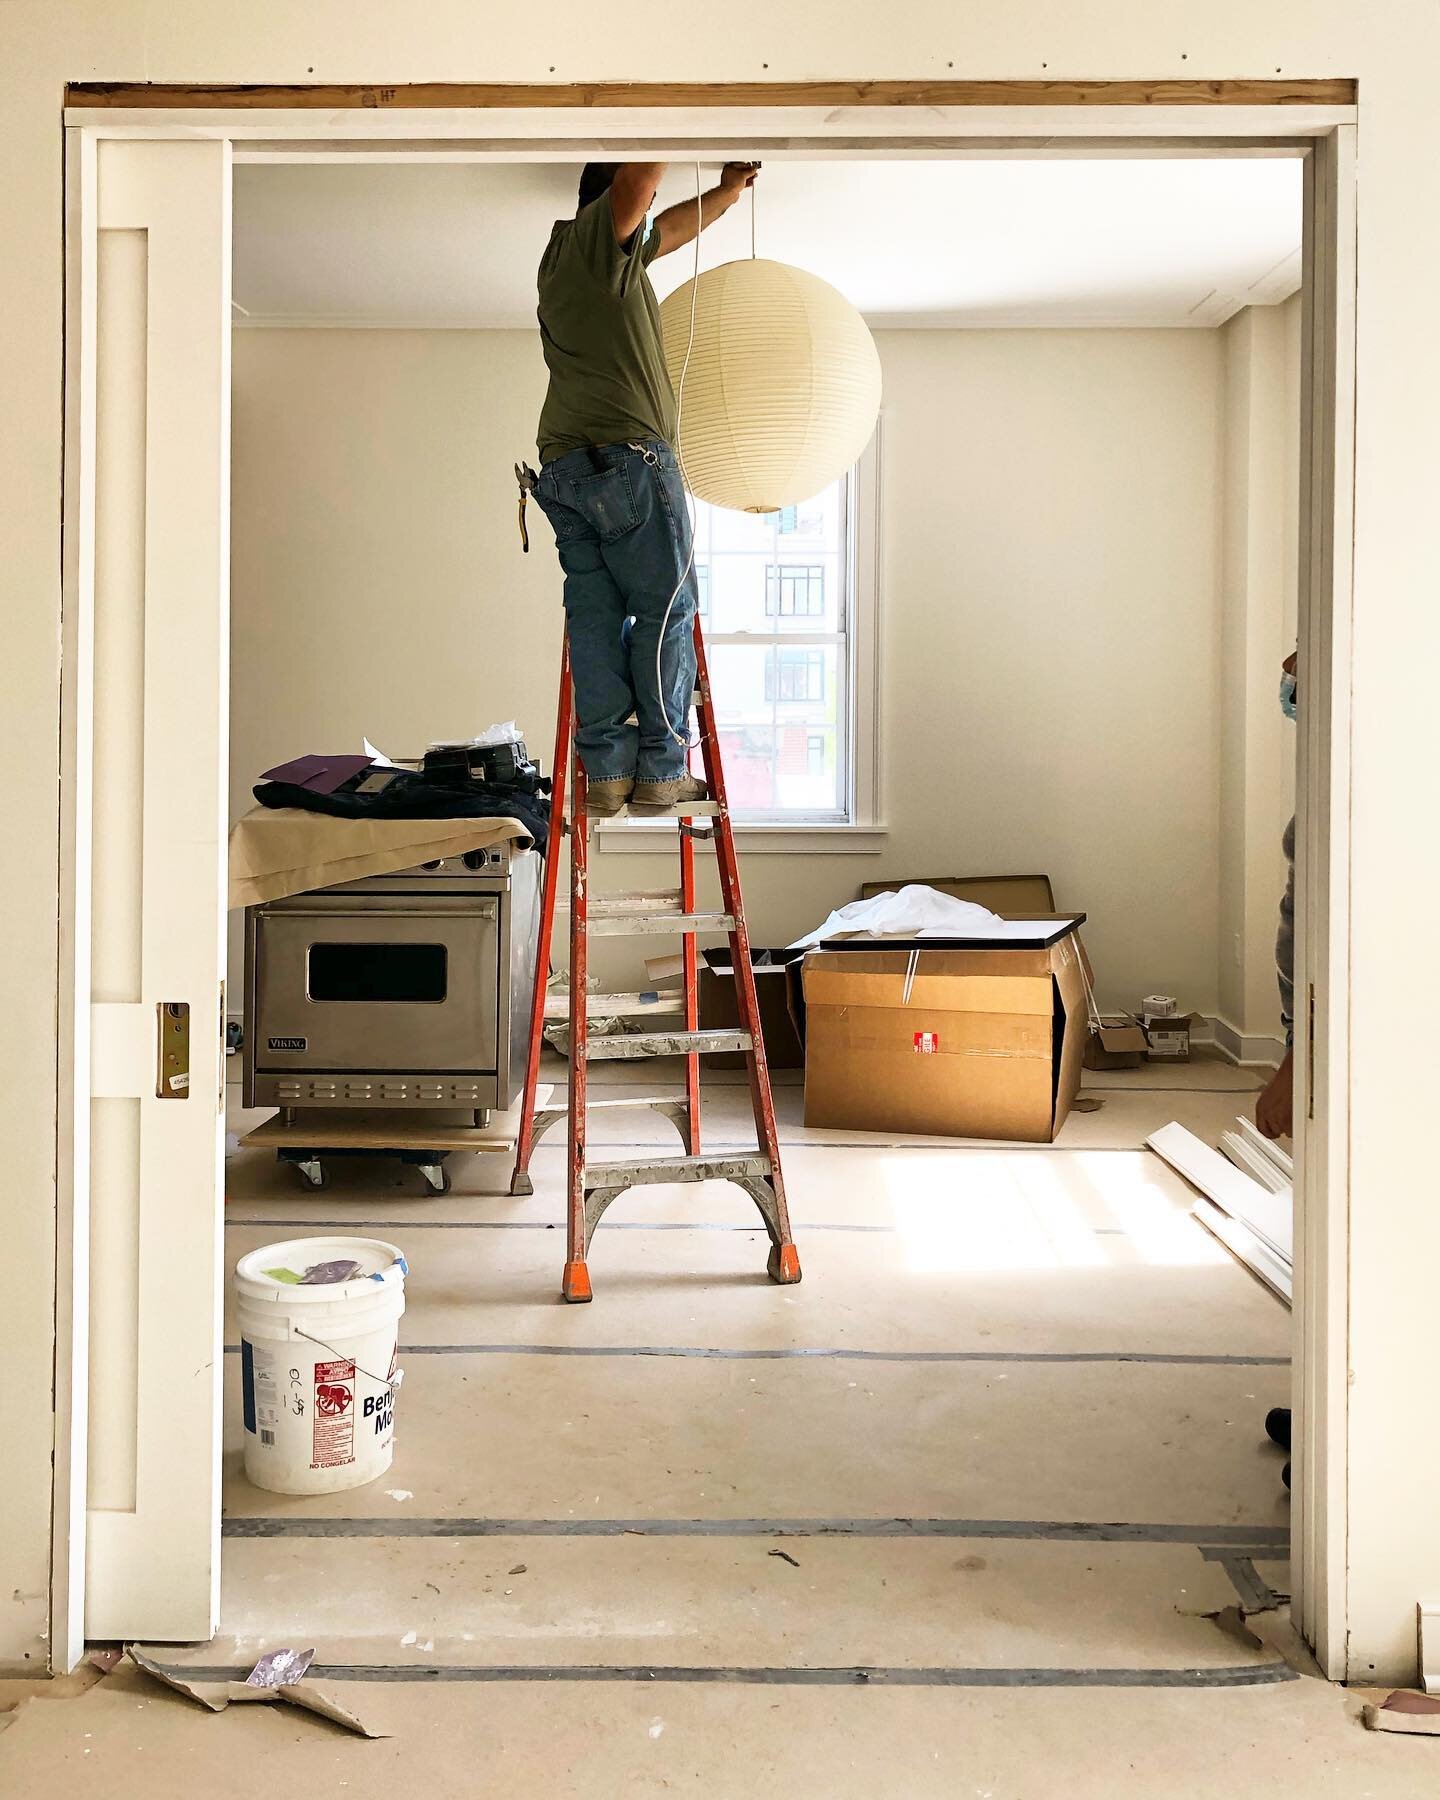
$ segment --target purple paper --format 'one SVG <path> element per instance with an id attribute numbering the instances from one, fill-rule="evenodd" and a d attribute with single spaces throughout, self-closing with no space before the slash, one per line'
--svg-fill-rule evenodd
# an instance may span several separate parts
<path id="1" fill-rule="evenodd" d="M 309 1266 L 298 1285 L 333 1285 L 348 1281 L 356 1275 L 360 1267 L 359 1262 L 354 1260 L 333 1260 Z"/>
<path id="2" fill-rule="evenodd" d="M 373 759 L 363 754 L 335 755 L 312 754 L 299 757 L 264 772 L 261 779 L 278 781 L 302 787 L 317 793 L 326 794 L 332 793 L 347 780 L 369 768 Z"/>

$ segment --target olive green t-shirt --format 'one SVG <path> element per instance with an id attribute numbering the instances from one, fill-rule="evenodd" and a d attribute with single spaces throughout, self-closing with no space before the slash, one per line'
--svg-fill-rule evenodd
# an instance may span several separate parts
<path id="1" fill-rule="evenodd" d="M 659 233 L 640 227 L 625 245 L 618 240 L 608 191 L 581 209 L 573 220 L 557 221 L 538 271 L 538 318 L 550 381 L 539 424 L 538 447 L 542 464 L 575 449 L 651 438 L 673 443 L 676 402 L 662 348 L 658 302 L 645 268 L 659 251 Z"/>

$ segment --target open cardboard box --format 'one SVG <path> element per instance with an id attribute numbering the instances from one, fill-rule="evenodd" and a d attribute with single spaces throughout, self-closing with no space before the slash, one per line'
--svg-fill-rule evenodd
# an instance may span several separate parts
<path id="1" fill-rule="evenodd" d="M 799 953 L 751 948 L 751 960 L 767 1065 L 772 1070 L 804 1067 L 804 1004 L 800 980 Z M 701 1029 L 738 1029 L 740 1020 L 731 953 L 727 947 L 705 950 L 699 970 L 698 1016 Z M 709 1053 L 705 1066 L 712 1068 L 745 1068 L 745 1052 Z"/>
<path id="2" fill-rule="evenodd" d="M 1101 1015 L 1099 1029 L 1088 1032 L 1083 1065 L 1085 1069 L 1095 1071 L 1129 1070 L 1139 1068 L 1146 1058 L 1148 1047 L 1146 1034 L 1134 1015 L 1119 1013 Z"/>
<path id="3" fill-rule="evenodd" d="M 1053 1142 L 1078 1092 L 1088 1028 L 1078 929 L 1083 914 L 1060 919 L 1038 920 L 1033 944 L 957 949 L 927 948 L 924 940 L 896 945 L 821 949 L 807 954 L 803 967 L 806 1028 L 806 1125 L 1036 1142 Z"/>

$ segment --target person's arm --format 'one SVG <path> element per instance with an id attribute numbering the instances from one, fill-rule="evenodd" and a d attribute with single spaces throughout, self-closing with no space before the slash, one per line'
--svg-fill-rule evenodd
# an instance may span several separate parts
<path id="1" fill-rule="evenodd" d="M 654 200 L 658 185 L 666 167 L 665 163 L 625 163 L 617 172 L 608 191 L 617 240 L 624 246 L 642 224 Z"/>
<path id="2" fill-rule="evenodd" d="M 728 162 L 723 168 L 719 185 L 701 196 L 699 207 L 698 230 L 705 230 L 733 206 L 743 192 L 753 184 L 758 173 L 758 165 Z M 655 227 L 660 242 L 655 256 L 663 256 L 693 241 L 697 235 L 697 205 L 692 199 L 677 203 L 660 214 Z"/>

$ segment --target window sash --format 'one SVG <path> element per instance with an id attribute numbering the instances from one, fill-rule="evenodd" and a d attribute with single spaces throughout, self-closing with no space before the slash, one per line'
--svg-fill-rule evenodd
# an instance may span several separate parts
<path id="1" fill-rule="evenodd" d="M 734 816 L 737 827 L 789 825 L 801 830 L 813 825 L 833 826 L 857 823 L 858 779 L 857 775 L 859 707 L 855 664 L 862 577 L 857 550 L 857 517 L 862 479 L 859 467 L 848 470 L 841 483 L 839 533 L 839 621 L 836 630 L 782 629 L 713 632 L 702 615 L 702 632 L 707 649 L 736 646 L 770 650 L 836 649 L 835 735 L 837 740 L 837 804 L 831 807 L 736 807 Z M 770 620 L 824 616 L 824 565 L 797 561 L 771 563 L 766 570 L 765 617 Z M 779 591 L 780 572 L 791 568 L 819 572 L 822 597 L 817 614 L 773 613 L 771 595 Z M 765 705 L 785 706 L 788 699 L 772 694 L 771 657 L 766 658 Z M 820 665 L 821 697 L 825 692 L 824 659 Z"/>

